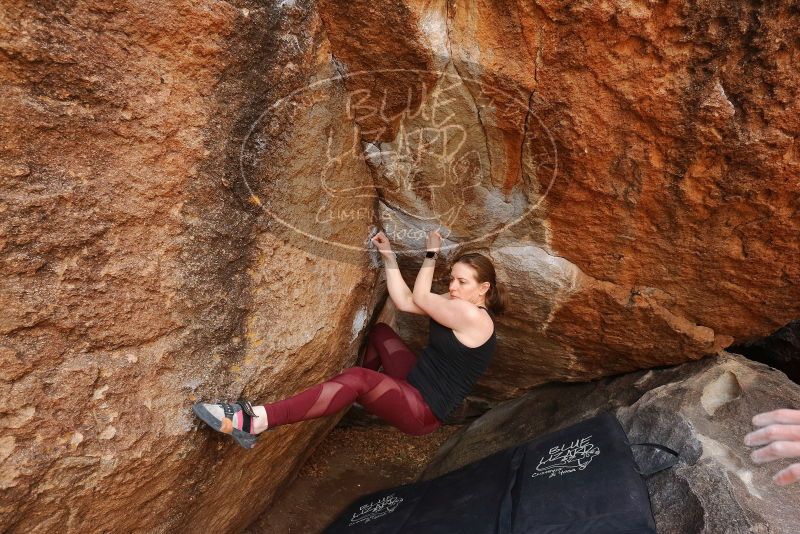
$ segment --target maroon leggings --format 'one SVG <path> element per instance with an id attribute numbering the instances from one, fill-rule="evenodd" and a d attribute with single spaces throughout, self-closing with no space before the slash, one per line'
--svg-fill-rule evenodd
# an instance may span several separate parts
<path id="1" fill-rule="evenodd" d="M 337 376 L 287 399 L 264 405 L 270 429 L 282 425 L 333 414 L 357 401 L 366 409 L 407 434 L 422 435 L 435 431 L 441 424 L 422 397 L 418 390 L 406 381 L 406 377 L 416 363 L 416 356 L 389 325 L 379 321 L 370 332 L 363 367 L 348 368 Z M 382 363 L 385 374 L 376 371 Z"/>

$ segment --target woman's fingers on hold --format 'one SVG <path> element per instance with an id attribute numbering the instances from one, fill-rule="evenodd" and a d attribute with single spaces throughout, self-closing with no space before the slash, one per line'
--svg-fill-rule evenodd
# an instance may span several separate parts
<path id="1" fill-rule="evenodd" d="M 800 463 L 796 463 L 780 471 L 773 477 L 773 481 L 778 485 L 784 486 L 795 482 L 800 480 Z"/>
<path id="2" fill-rule="evenodd" d="M 800 425 L 791 425 L 773 424 L 752 432 L 745 436 L 744 441 L 745 445 L 750 446 L 754 446 L 763 445 L 775 441 L 800 441 Z"/>
<path id="3" fill-rule="evenodd" d="M 776 441 L 751 453 L 751 459 L 756 463 L 764 463 L 773 461 L 778 459 L 787 458 L 800 457 L 800 442 L 786 441 Z"/>
<path id="4" fill-rule="evenodd" d="M 758 414 L 752 418 L 752 423 L 756 426 L 764 426 L 774 424 L 800 424 L 800 410 L 786 409 L 780 409 L 772 411 Z"/>

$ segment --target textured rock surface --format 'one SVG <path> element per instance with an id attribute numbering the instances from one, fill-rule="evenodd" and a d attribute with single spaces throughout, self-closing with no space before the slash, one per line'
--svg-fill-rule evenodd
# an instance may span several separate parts
<path id="1" fill-rule="evenodd" d="M 799 127 L 797 63 L 798 11 L 788 3 L 736 4 L 706 1 L 691 9 L 679 3 L 586 2 L 580 4 L 542 1 L 531 3 L 454 2 L 446 6 L 448 68 L 479 83 L 465 83 L 480 110 L 459 120 L 463 125 L 481 124 L 473 145 L 488 162 L 490 181 L 484 196 L 476 196 L 452 227 L 456 239 L 488 232 L 508 217 L 518 199 L 537 207 L 518 224 L 486 239 L 487 249 L 512 289 L 511 313 L 500 324 L 501 353 L 484 384 L 489 391 L 509 393 L 548 380 L 578 380 L 697 358 L 726 346 L 766 335 L 799 315 L 797 237 L 800 228 L 797 136 Z M 516 114 L 519 100 L 530 103 L 528 116 Z M 545 127 L 554 148 L 540 139 Z M 558 165 L 551 188 L 551 166 Z M 520 160 L 516 170 L 507 162 Z"/>
<path id="2" fill-rule="evenodd" d="M 189 409 L 192 401 L 245 396 L 254 400 L 278 399 L 332 375 L 355 361 L 364 330 L 377 305 L 376 274 L 365 255 L 351 261 L 321 256 L 287 241 L 249 198 L 239 177 L 239 153 L 249 127 L 270 102 L 307 82 L 309 75 L 333 70 L 316 13 L 293 5 L 268 7 L 220 2 L 134 2 L 127 5 L 90 1 L 65 4 L 5 3 L 0 35 L 2 124 L 2 260 L 0 378 L 1 531 L 8 532 L 237 532 L 257 516 L 336 420 L 331 418 L 280 430 L 249 454 L 197 424 Z M 300 184 L 300 173 L 313 173 L 323 162 L 302 150 L 305 138 L 329 126 L 348 137 L 350 132 L 334 107 L 309 119 L 300 109 L 279 135 L 268 136 L 259 163 L 275 168 L 296 157 L 289 178 Z M 370 230 L 361 223 L 345 222 L 327 227 L 363 241 Z M 349 167 L 340 176 L 349 183 L 369 175 L 363 167 Z M 296 202 L 299 211 L 303 203 L 277 195 L 272 202 Z"/>
<path id="3" fill-rule="evenodd" d="M 679 452 L 681 459 L 674 468 L 654 474 L 646 481 L 659 533 L 769 532 L 790 534 L 800 530 L 800 517 L 796 512 L 800 496 L 800 486 L 778 487 L 771 482 L 772 475 L 791 462 L 785 461 L 758 466 L 749 460 L 750 449 L 742 444 L 743 436 L 753 429 L 750 420 L 755 413 L 800 404 L 800 386 L 788 380 L 783 373 L 724 351 L 720 356 L 665 369 L 633 373 L 588 384 L 540 386 L 518 399 L 501 404 L 450 438 L 442 447 L 424 473 L 423 478 L 432 478 L 488 455 L 609 410 L 619 418 L 632 443 L 651 442 L 664 444 Z M 644 463 L 663 460 L 641 456 L 639 460 Z"/>
<path id="4" fill-rule="evenodd" d="M 511 313 L 500 324 L 501 354 L 483 384 L 488 394 L 510 395 L 547 380 L 583 380 L 659 364 L 671 364 L 716 353 L 721 348 L 768 334 L 800 314 L 796 235 L 800 228 L 797 137 L 797 42 L 800 14 L 788 4 L 741 5 L 707 2 L 692 10 L 678 4 L 570 3 L 409 2 L 380 4 L 353 2 L 334 12 L 324 3 L 323 20 L 331 32 L 332 52 L 350 94 L 359 96 L 350 109 L 360 127 L 360 141 L 381 198 L 379 213 L 391 239 L 405 247 L 419 247 L 430 222 L 442 223 L 450 233 L 446 245 L 483 249 L 495 260 L 512 291 Z M 413 282 L 418 258 L 401 261 L 409 283 Z M 420 348 L 424 343 L 424 328 L 403 331 Z"/>
<path id="5" fill-rule="evenodd" d="M 441 222 L 450 232 L 446 246 L 484 247 L 512 291 L 510 313 L 498 326 L 500 352 L 477 394 L 503 398 L 548 380 L 581 380 L 714 354 L 720 347 L 761 337 L 799 316 L 798 205 L 797 11 L 787 3 L 737 4 L 709 0 L 692 9 L 676 3 L 331 2 L 110 2 L 87 0 L 59 4 L 6 2 L 0 22 L 0 256 L 0 401 L 1 523 L 11 532 L 77 531 L 89 523 L 110 530 L 235 532 L 266 506 L 335 419 L 284 428 L 248 455 L 196 425 L 188 409 L 195 399 L 246 397 L 274 401 L 331 375 L 356 361 L 358 347 L 382 300 L 376 258 L 362 249 L 374 225 L 382 224 L 400 251 L 421 246 L 426 230 Z M 400 316 L 400 332 L 420 349 L 425 321 Z M 420 260 L 400 258 L 410 284 Z"/>
<path id="6" fill-rule="evenodd" d="M 616 352 L 617 371 L 660 358 L 663 362 L 711 351 L 726 344 L 770 332 L 798 314 L 798 266 L 786 260 L 796 254 L 798 223 L 798 168 L 797 135 L 800 116 L 796 105 L 798 81 L 791 65 L 797 65 L 798 11 L 787 2 L 764 5 L 703 2 L 694 10 L 677 3 L 643 5 L 623 3 L 564 8 L 542 2 L 538 20 L 547 20 L 535 35 L 542 35 L 536 93 L 534 113 L 546 117 L 559 141 L 562 176 L 548 197 L 549 250 L 575 264 L 587 276 L 572 297 L 554 312 L 546 328 L 552 338 L 570 343 L 578 362 L 569 366 L 591 373 L 604 364 L 591 354 L 595 342 Z"/>

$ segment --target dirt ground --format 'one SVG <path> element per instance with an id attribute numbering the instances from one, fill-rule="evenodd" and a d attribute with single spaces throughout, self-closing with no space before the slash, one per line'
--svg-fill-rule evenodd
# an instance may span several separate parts
<path id="1" fill-rule="evenodd" d="M 360 496 L 413 481 L 423 470 L 438 448 L 453 433 L 459 429 L 460 425 L 447 425 L 426 436 L 409 436 L 389 426 L 340 426 L 333 429 L 301 469 L 296 479 L 269 509 L 242 534 L 312 534 L 321 532 L 352 502 Z"/>

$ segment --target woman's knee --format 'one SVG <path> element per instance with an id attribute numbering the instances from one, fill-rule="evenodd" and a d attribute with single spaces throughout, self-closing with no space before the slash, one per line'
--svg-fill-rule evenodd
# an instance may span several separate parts
<path id="1" fill-rule="evenodd" d="M 364 380 L 370 370 L 362 367 L 355 366 L 355 367 L 346 368 L 340 373 L 339 377 L 345 376 L 354 378 L 360 380 Z"/>
<path id="2" fill-rule="evenodd" d="M 362 367 L 351 367 L 344 370 L 332 380 L 347 386 L 357 393 L 361 393 L 369 387 L 369 374 L 376 372 Z"/>

